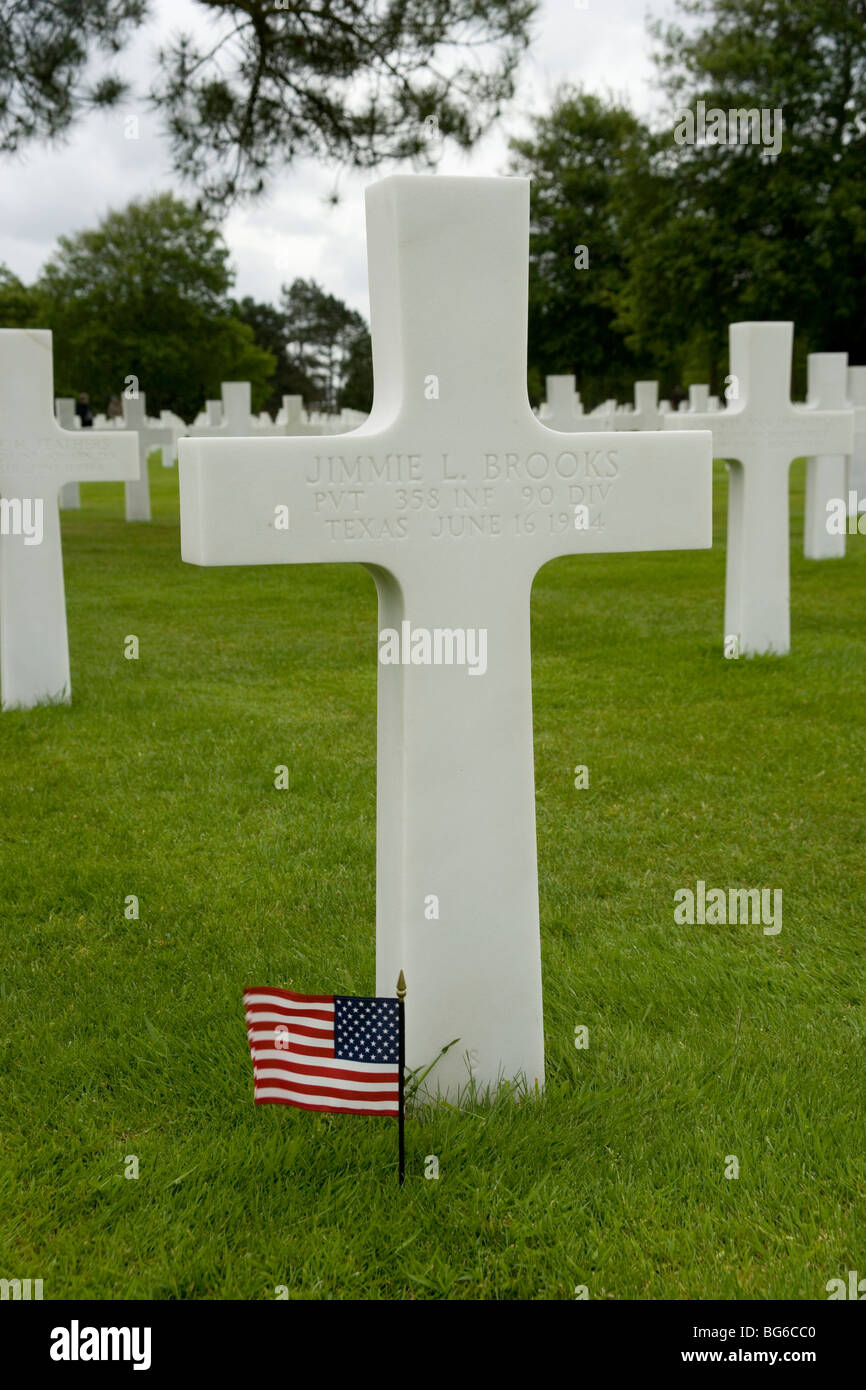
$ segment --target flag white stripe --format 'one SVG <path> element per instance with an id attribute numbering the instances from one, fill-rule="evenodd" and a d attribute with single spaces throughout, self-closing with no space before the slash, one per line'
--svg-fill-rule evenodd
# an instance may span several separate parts
<path id="1" fill-rule="evenodd" d="M 277 994 L 264 993 L 247 994 L 244 1000 L 245 1006 L 256 1005 L 275 1005 L 285 1009 L 301 1010 L 306 1009 L 334 1014 L 334 1006 L 333 1001 L 312 1002 L 287 999 Z"/>
<path id="2" fill-rule="evenodd" d="M 257 1083 L 269 1080 L 282 1080 L 312 1087 L 366 1092 L 387 1091 L 393 1089 L 396 1096 L 398 1088 L 397 1081 L 364 1081 L 347 1078 L 340 1078 L 313 1076 L 297 1073 L 291 1068 L 283 1069 L 257 1066 L 255 1077 Z"/>
<path id="3" fill-rule="evenodd" d="M 287 1090 L 262 1087 L 257 1087 L 255 1091 L 255 1098 L 262 1100 L 282 1100 L 293 1099 L 308 1106 L 317 1103 L 339 1108 L 341 1104 L 341 1098 L 326 1096 L 319 1096 Z M 363 1102 L 366 1108 L 373 1110 L 394 1110 L 395 1100 L 372 1101 L 359 1094 L 356 1098 L 359 1103 Z M 347 1096 L 346 1100 L 351 1104 L 352 1098 Z"/>
<path id="4" fill-rule="evenodd" d="M 317 1030 L 303 1033 L 291 1025 L 286 1026 L 289 1035 L 293 1035 L 297 1043 L 305 1045 L 311 1043 L 316 1045 L 335 1038 L 333 1029 L 323 1032 Z M 276 1022 L 267 1022 L 260 1025 L 256 1023 L 250 1023 L 247 1028 L 247 1033 L 251 1038 L 268 1037 L 276 1037 L 279 1028 L 279 1036 L 286 1037 L 286 1031 Z"/>
<path id="5" fill-rule="evenodd" d="M 295 1027 L 303 1027 L 313 1029 L 325 1035 L 333 1035 L 334 1029 L 334 1023 L 305 1016 L 294 1016 L 290 1017 L 276 1013 L 267 1012 L 253 1015 L 247 1013 L 247 1021 L 248 1027 L 255 1027 L 280 1024 L 291 1029 Z"/>

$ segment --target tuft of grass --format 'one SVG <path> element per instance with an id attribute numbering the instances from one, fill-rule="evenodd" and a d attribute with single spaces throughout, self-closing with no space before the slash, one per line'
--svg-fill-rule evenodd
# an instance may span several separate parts
<path id="1" fill-rule="evenodd" d="M 544 567 L 532 591 L 537 808 L 548 1081 L 543 1094 L 464 1095 L 456 1106 L 416 1106 L 407 1121 L 408 1181 L 398 1190 L 394 1122 L 254 1106 L 240 991 L 253 982 L 320 992 L 371 993 L 374 979 L 376 600 L 371 577 L 354 565 L 201 570 L 180 562 L 176 471 L 153 466 L 154 522 L 126 525 L 120 485 L 84 485 L 82 512 L 63 514 L 73 703 L 0 717 L 0 1043 L 0 1276 L 44 1278 L 46 1298 L 271 1298 L 280 1284 L 296 1299 L 564 1299 L 585 1283 L 592 1299 L 824 1298 L 827 1279 L 864 1264 L 864 733 L 866 541 L 850 537 L 845 560 L 810 564 L 802 558 L 803 464 L 792 478 L 792 653 L 787 659 L 723 660 L 725 475 L 717 464 L 713 551 L 564 559 Z M 782 888 L 783 929 L 675 925 L 673 892 L 702 878 L 708 885 Z M 439 1157 L 439 1181 L 423 1178 L 426 1155 Z M 124 659 L 124 638 L 139 637 L 140 660 Z M 589 789 L 574 789 L 575 765 L 589 766 Z M 289 790 L 273 787 L 278 763 L 290 768 Z M 589 1048 L 574 1048 L 577 1024 L 589 1028 Z M 123 1176 L 130 1155 L 139 1158 L 139 1178 Z M 123 912 L 131 894 L 139 900 L 138 920 Z M 740 1178 L 723 1176 L 733 1154 Z"/>

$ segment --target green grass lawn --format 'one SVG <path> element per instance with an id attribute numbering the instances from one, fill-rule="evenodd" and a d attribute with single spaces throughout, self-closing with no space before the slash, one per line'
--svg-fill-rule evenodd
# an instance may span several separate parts
<path id="1" fill-rule="evenodd" d="M 542 570 L 532 596 L 538 839 L 548 1081 L 543 1099 L 433 1110 L 407 1120 L 408 1181 L 397 1189 L 395 1122 L 255 1106 L 240 991 L 249 983 L 358 994 L 374 990 L 376 603 L 373 579 L 353 565 L 201 570 L 180 562 L 176 473 L 151 464 L 154 522 L 125 524 L 121 485 L 83 486 L 83 511 L 62 517 L 74 703 L 0 717 L 0 1042 L 0 1277 L 43 1278 L 45 1298 L 273 1298 L 279 1284 L 294 1298 L 570 1299 L 583 1284 L 592 1299 L 825 1298 L 828 1279 L 866 1266 L 866 1127 L 864 1123 L 866 539 L 850 537 L 844 562 L 802 560 L 803 464 L 792 470 L 792 656 L 727 662 L 722 657 L 726 479 L 716 464 L 716 545 L 711 552 L 562 559 Z M 709 885 L 782 888 L 783 929 L 675 925 L 673 892 L 701 878 Z M 424 1180 L 424 1157 L 438 1155 L 440 1180 Z M 589 765 L 590 789 L 574 789 L 575 765 Z M 274 790 L 274 768 L 289 766 L 290 789 Z M 126 635 L 140 638 L 140 660 L 124 659 Z M 589 1027 L 589 1049 L 575 1050 L 575 1024 Z M 125 919 L 124 899 L 140 898 L 140 920 Z M 139 1179 L 124 1177 L 126 1156 L 139 1157 Z M 739 1179 L 724 1178 L 727 1155 L 739 1158 Z"/>

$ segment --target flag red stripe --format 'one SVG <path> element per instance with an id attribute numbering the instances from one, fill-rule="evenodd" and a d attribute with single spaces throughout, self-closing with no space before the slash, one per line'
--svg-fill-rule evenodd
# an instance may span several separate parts
<path id="1" fill-rule="evenodd" d="M 321 1043 L 333 1045 L 334 1034 L 333 1027 L 327 1031 L 298 1024 L 293 1024 L 290 1030 L 290 1036 L 298 1035 L 317 1040 Z M 268 1031 L 273 1031 L 274 1025 L 270 1025 Z"/>
<path id="2" fill-rule="evenodd" d="M 280 1017 L 291 1018 L 303 1018 L 318 1019 L 326 1023 L 334 1024 L 334 1011 L 302 1007 L 294 1008 L 275 1002 L 266 1002 L 248 1003 L 245 1007 L 247 1018 L 266 1013 L 277 1013 Z"/>
<path id="3" fill-rule="evenodd" d="M 285 1081 L 273 1078 L 266 1078 L 257 1083 L 257 1088 L 287 1090 L 310 1096 L 318 1095 L 340 1099 L 359 1099 L 388 1101 L 394 1099 L 397 1092 L 397 1081 L 395 1080 L 392 1087 L 385 1090 L 360 1093 L 356 1090 L 347 1090 L 343 1088 L 318 1085 L 309 1085 L 303 1082 Z"/>
<path id="4" fill-rule="evenodd" d="M 290 1050 L 288 1055 L 297 1055 L 315 1057 L 334 1057 L 334 1052 L 333 1045 L 316 1047 L 311 1045 L 297 1043 L 291 1040 Z M 251 1039 L 251 1052 L 253 1049 L 253 1044 Z"/>
<path id="5" fill-rule="evenodd" d="M 313 1077 L 320 1076 L 367 1083 L 383 1082 L 396 1084 L 397 1080 L 396 1066 L 390 1071 L 352 1071 L 324 1066 L 316 1066 L 298 1062 L 293 1062 L 269 1058 L 260 1065 L 271 1070 L 283 1067 L 290 1073 Z"/>

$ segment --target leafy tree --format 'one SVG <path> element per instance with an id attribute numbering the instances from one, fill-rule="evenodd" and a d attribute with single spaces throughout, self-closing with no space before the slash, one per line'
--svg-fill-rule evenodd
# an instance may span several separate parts
<path id="1" fill-rule="evenodd" d="M 181 35 L 163 47 L 150 99 L 165 117 L 178 172 L 196 182 L 208 202 L 261 193 L 268 175 L 305 155 L 366 169 L 390 160 L 434 160 L 440 137 L 466 149 L 473 145 L 513 95 L 515 71 L 527 45 L 535 0 L 381 0 L 202 0 L 202 10 L 218 24 L 215 41 Z M 57 138 L 89 103 L 112 104 L 123 94 L 123 84 L 113 76 L 88 89 L 83 68 L 89 47 L 117 53 L 147 14 L 146 0 L 6 0 L 0 15 L 0 149 L 16 149 L 32 138 Z"/>
<path id="2" fill-rule="evenodd" d="M 6 266 L 0 263 L 0 326 L 5 328 L 42 327 L 45 314 L 45 307 L 35 288 L 25 286 Z"/>
<path id="3" fill-rule="evenodd" d="M 720 389 L 726 371 L 728 324 L 739 319 L 791 318 L 798 328 L 794 387 L 803 392 L 806 351 L 847 349 L 853 360 L 866 361 L 866 328 L 860 308 L 866 289 L 866 0 L 677 0 L 684 23 L 650 25 L 670 109 L 663 127 L 648 133 L 627 112 L 563 92 L 527 141 L 514 142 L 514 170 L 533 174 L 530 312 L 530 383 L 537 395 L 545 371 L 575 369 L 582 383 L 606 394 L 617 386 L 617 370 L 635 367 L 661 376 L 663 389 L 701 379 Z M 673 136 L 679 110 L 695 110 L 698 99 L 709 109 L 781 111 L 785 133 L 778 158 L 758 144 L 677 144 Z M 569 250 L 578 242 L 589 245 L 590 271 L 572 271 Z"/>
<path id="4" fill-rule="evenodd" d="M 798 390 L 803 386 L 802 358 L 807 350 L 848 350 L 853 360 L 866 361 L 866 330 L 861 309 L 866 279 L 866 0 L 677 0 L 690 25 L 656 23 L 651 29 L 660 45 L 658 59 L 672 107 L 693 109 L 700 98 L 709 108 L 781 110 L 785 128 L 781 153 L 774 160 L 760 145 L 676 145 L 672 140 L 673 119 L 660 144 L 655 179 L 634 190 L 632 217 L 653 233 L 633 246 L 630 282 L 619 304 L 633 344 L 650 348 L 703 334 L 709 361 L 724 358 L 728 323 L 737 319 L 790 318 L 796 323 L 801 351 Z"/>
<path id="5" fill-rule="evenodd" d="M 113 105 L 126 93 L 126 85 L 117 75 L 105 74 L 94 85 L 87 81 L 86 67 L 96 51 L 102 59 L 119 53 L 132 32 L 147 17 L 147 0 L 0 0 L 0 152 L 15 152 L 33 139 L 54 139 L 66 133 L 76 118 L 87 108 Z"/>
<path id="6" fill-rule="evenodd" d="M 257 302 L 250 297 L 245 297 L 234 306 L 235 315 L 252 329 L 256 345 L 268 352 L 274 357 L 276 365 L 271 381 L 270 392 L 262 407 L 274 415 L 279 409 L 284 395 L 301 395 L 306 402 L 312 402 L 319 395 L 319 388 L 309 375 L 287 357 L 287 337 L 285 315 L 272 304 Z"/>
<path id="7" fill-rule="evenodd" d="M 282 286 L 281 303 L 285 319 L 289 362 L 300 372 L 310 377 L 316 384 L 318 393 L 316 402 L 322 409 L 337 410 L 340 406 L 350 363 L 357 372 L 359 362 L 357 342 L 369 337 L 366 323 L 362 316 L 337 298 L 327 293 L 315 281 L 298 278 L 289 286 Z"/>
<path id="8" fill-rule="evenodd" d="M 718 223 L 709 215 L 689 182 L 678 171 L 668 149 L 669 134 L 652 137 L 645 165 L 620 187 L 620 210 L 627 229 L 626 271 L 611 299 L 617 309 L 615 324 L 630 351 L 655 365 L 651 375 L 661 377 L 665 395 L 675 386 L 703 380 L 720 390 L 727 351 L 727 325 L 738 316 L 726 288 L 729 281 L 731 248 L 719 234 Z"/>
<path id="9" fill-rule="evenodd" d="M 558 91 L 549 114 L 534 118 L 531 136 L 511 141 L 510 171 L 531 176 L 530 202 L 529 379 L 532 400 L 542 397 L 546 373 L 575 372 L 583 398 L 592 404 L 613 393 L 628 394 L 643 365 L 626 346 L 616 323 L 616 297 L 626 276 L 629 228 L 622 215 L 622 189 L 646 164 L 649 135 L 639 120 L 628 109 L 566 87 Z M 588 268 L 576 268 L 584 258 L 575 248 L 585 246 Z"/>
<path id="10" fill-rule="evenodd" d="M 43 270 L 38 286 L 48 308 L 49 325 L 55 330 L 55 370 L 58 395 L 88 390 L 94 400 L 103 402 L 121 391 L 126 376 L 134 375 L 147 395 L 149 410 L 169 408 L 190 419 L 208 397 L 218 396 L 222 379 L 250 379 L 256 410 L 269 391 L 268 380 L 276 365 L 273 354 L 256 345 L 253 329 L 233 315 L 228 295 L 233 276 L 228 264 L 228 252 L 217 226 L 207 214 L 166 194 L 132 204 L 122 212 L 109 212 L 97 229 L 59 239 L 57 252 Z"/>
<path id="11" fill-rule="evenodd" d="M 350 346 L 345 363 L 345 375 L 340 398 L 340 406 L 369 412 L 372 406 L 374 386 L 371 337 L 365 332 L 356 338 Z"/>

